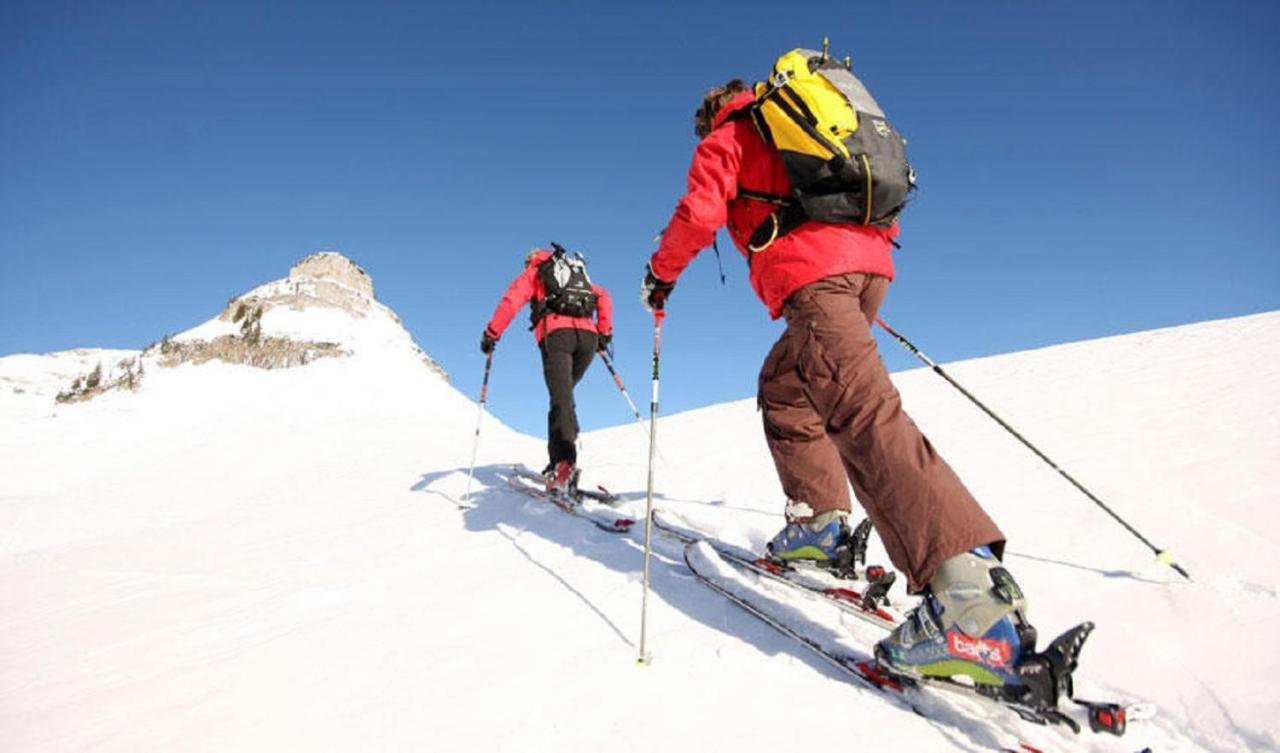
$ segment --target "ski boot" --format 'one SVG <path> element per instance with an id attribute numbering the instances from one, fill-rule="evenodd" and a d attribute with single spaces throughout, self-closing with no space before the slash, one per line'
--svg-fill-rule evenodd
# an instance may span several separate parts
<path id="1" fill-rule="evenodd" d="M 544 470 L 544 474 L 546 481 L 546 492 L 550 495 L 558 497 L 572 502 L 576 495 L 577 483 L 580 472 L 572 461 L 562 460 Z"/>
<path id="2" fill-rule="evenodd" d="M 816 516 L 808 523 L 790 522 L 766 545 L 768 559 L 778 564 L 786 566 L 798 563 L 809 563 L 827 570 L 840 577 L 852 578 L 857 577 L 856 568 L 859 563 L 865 563 L 867 539 L 871 530 L 870 521 L 864 520 L 853 532 L 848 528 L 846 511 L 835 510 Z"/>
<path id="3" fill-rule="evenodd" d="M 911 611 L 899 626 L 875 647 L 876 664 L 901 678 L 963 687 L 1007 705 L 1024 718 L 1039 723 L 1063 724 L 1078 732 L 1079 724 L 1057 709 L 1060 698 L 1073 696 L 1072 675 L 1078 665 L 1079 652 L 1095 624 L 1086 621 L 1058 636 L 1045 651 L 1036 652 L 1037 631 L 1025 618 L 1026 599 L 1014 580 L 985 545 L 949 559 L 941 564 L 928 586 L 921 604 Z M 1123 716 L 1116 725 L 1114 713 L 1108 718 L 1104 705 L 1081 703 L 1090 707 L 1090 723 L 1118 735 L 1123 732 Z"/>
<path id="4" fill-rule="evenodd" d="M 925 593 L 923 600 L 888 637 L 876 645 L 877 660 L 889 669 L 907 675 L 953 679 L 964 676 L 976 686 L 1000 687 L 1025 684 L 1017 669 L 1023 660 L 1034 652 L 1036 631 L 1024 618 L 1026 600 L 1016 583 L 987 547 L 983 546 L 949 559 L 940 565 Z"/>

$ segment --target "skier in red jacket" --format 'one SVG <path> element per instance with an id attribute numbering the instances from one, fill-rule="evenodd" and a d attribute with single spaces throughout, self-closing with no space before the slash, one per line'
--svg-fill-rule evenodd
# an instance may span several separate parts
<path id="1" fill-rule="evenodd" d="M 532 328 L 542 357 L 544 377 L 549 394 L 548 433 L 549 463 L 544 470 L 548 492 L 569 493 L 576 484 L 576 442 L 579 430 L 575 409 L 573 389 L 585 373 L 597 351 L 608 351 L 612 342 L 612 302 L 608 291 L 587 279 L 580 255 L 576 259 L 568 256 L 562 247 L 552 243 L 554 250 L 535 249 L 526 256 L 524 270 L 509 285 L 482 335 L 481 351 L 490 353 L 518 311 L 527 303 L 532 303 Z M 549 296 L 548 280 L 554 289 Z M 549 275 L 545 280 L 540 270 Z"/>
<path id="2" fill-rule="evenodd" d="M 786 498 L 786 526 L 768 544 L 769 555 L 780 560 L 812 560 L 833 567 L 847 552 L 850 484 L 881 538 L 893 564 L 906 575 L 910 592 L 925 594 L 925 600 L 878 649 L 882 660 L 907 672 L 968 675 L 981 684 L 1016 683 L 1018 658 L 1034 646 L 1034 630 L 1024 619 L 1025 599 L 999 561 L 1005 543 L 1002 533 L 902 409 L 900 397 L 879 356 L 871 328 L 893 275 L 892 242 L 899 228 L 805 221 L 781 233 L 772 215 L 776 207 L 743 194 L 791 195 L 791 186 L 779 153 L 763 140 L 750 118 L 729 116 L 754 104 L 754 95 L 740 79 L 711 90 L 694 117 L 699 140 L 688 175 L 688 187 L 646 268 L 641 297 L 648 309 L 663 308 L 679 275 L 724 224 L 749 264 L 751 284 L 774 318 L 786 317 L 787 329 L 768 355 L 760 372 L 758 397 L 765 434 Z"/>

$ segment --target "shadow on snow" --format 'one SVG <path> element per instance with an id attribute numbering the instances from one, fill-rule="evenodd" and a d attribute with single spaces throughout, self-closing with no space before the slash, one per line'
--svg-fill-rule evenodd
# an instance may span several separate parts
<path id="1" fill-rule="evenodd" d="M 643 557 L 645 492 L 622 492 L 616 509 L 638 521 L 631 532 L 620 534 L 599 530 L 586 519 L 575 519 L 547 502 L 516 491 L 508 485 L 513 464 L 495 464 L 476 467 L 471 484 L 470 507 L 463 507 L 461 499 L 432 486 L 453 475 L 466 475 L 466 468 L 426 473 L 410 488 L 445 499 L 461 509 L 466 530 L 478 532 L 493 531 L 506 538 L 523 557 L 561 584 L 609 627 L 622 644 L 635 651 L 640 627 L 637 613 L 636 625 L 619 625 L 586 594 L 520 542 L 521 535 L 533 534 L 616 571 L 636 584 L 636 605 L 639 612 Z M 882 701 L 909 709 L 909 704 L 895 703 L 892 696 L 853 684 L 850 678 L 808 650 L 699 583 L 683 561 L 683 543 L 655 530 L 650 568 L 650 593 L 688 617 L 770 655 L 787 655 L 830 679 L 844 682 Z M 951 745 L 968 750 L 1000 749 L 999 737 L 984 724 L 965 725 L 963 717 L 950 720 L 936 718 L 929 720 Z M 840 638 L 831 626 L 796 613 L 797 628 L 829 643 Z M 719 505 L 713 502 L 669 498 L 656 492 L 653 501 Z"/>

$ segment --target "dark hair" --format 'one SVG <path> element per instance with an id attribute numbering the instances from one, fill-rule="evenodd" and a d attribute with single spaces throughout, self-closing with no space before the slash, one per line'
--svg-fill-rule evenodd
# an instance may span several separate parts
<path id="1" fill-rule="evenodd" d="M 695 133 L 700 139 L 705 137 L 712 131 L 712 124 L 716 115 L 727 102 L 743 91 L 748 91 L 748 86 L 743 80 L 735 78 L 723 85 L 714 87 L 708 91 L 695 114 Z"/>

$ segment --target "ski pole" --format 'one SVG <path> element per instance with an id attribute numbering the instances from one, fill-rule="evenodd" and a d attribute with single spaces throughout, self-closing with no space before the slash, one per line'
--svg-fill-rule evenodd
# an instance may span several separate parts
<path id="1" fill-rule="evenodd" d="M 647 607 L 649 584 L 652 526 L 652 515 L 654 480 L 654 462 L 656 446 L 656 421 L 658 413 L 660 349 L 661 343 L 662 324 L 665 314 L 664 309 L 658 308 L 654 310 L 654 336 L 652 366 L 652 390 L 650 410 L 648 472 L 647 476 L 642 603 L 638 664 L 647 664 L 650 658 L 646 650 Z"/>
<path id="2" fill-rule="evenodd" d="M 990 417 L 1091 500 L 1155 553 L 1157 562 L 1170 567 L 1190 581 L 1190 575 L 1175 560 L 1171 552 L 1157 547 L 1114 511 L 1001 418 L 958 383 L 937 364 L 908 340 L 886 323 L 883 319 L 877 318 L 876 323 L 914 355 L 955 388 Z"/>
<path id="3" fill-rule="evenodd" d="M 607 352 L 601 350 L 600 354 L 603 361 L 611 375 L 616 385 L 626 400 L 636 420 L 637 424 L 643 432 L 644 428 L 644 421 L 636 405 L 626 389 Z M 660 449 L 656 449 L 656 454 L 665 466 L 668 464 Z"/>
<path id="4" fill-rule="evenodd" d="M 633 414 L 637 421 L 642 422 L 643 419 L 636 405 L 626 389 L 607 352 L 601 350 L 600 354 L 603 362 L 610 373 L 616 385 L 626 400 Z"/>
<path id="5" fill-rule="evenodd" d="M 486 355 L 486 359 L 478 408 L 478 412 L 466 490 L 461 507 L 470 507 L 470 492 L 477 454 L 484 408 L 487 398 L 487 390 L 494 351 L 490 350 Z"/>

